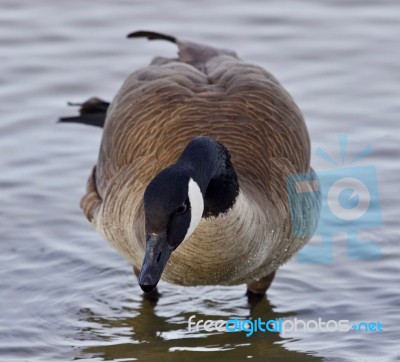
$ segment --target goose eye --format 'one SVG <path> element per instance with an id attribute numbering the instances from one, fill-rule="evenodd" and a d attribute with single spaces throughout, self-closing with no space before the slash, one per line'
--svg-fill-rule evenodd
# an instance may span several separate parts
<path id="1" fill-rule="evenodd" d="M 178 214 L 183 214 L 187 211 L 188 207 L 188 204 L 187 199 L 181 206 L 176 209 L 175 213 Z"/>

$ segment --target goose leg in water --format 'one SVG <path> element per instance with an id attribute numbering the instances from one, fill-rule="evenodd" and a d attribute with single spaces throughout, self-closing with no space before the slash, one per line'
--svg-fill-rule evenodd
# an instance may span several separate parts
<path id="1" fill-rule="evenodd" d="M 154 288 L 154 289 L 148 292 L 143 292 L 143 294 L 144 298 L 150 301 L 157 302 L 160 296 L 160 295 L 158 292 L 157 288 Z M 134 273 L 139 280 L 140 270 L 141 269 L 139 269 L 134 266 L 133 265 L 133 269 Z"/>
<path id="2" fill-rule="evenodd" d="M 275 271 L 268 275 L 258 280 L 250 281 L 252 282 L 247 283 L 247 290 L 246 294 L 249 300 L 250 301 L 261 300 L 264 296 L 267 290 L 270 286 L 273 280 L 275 275 Z"/>

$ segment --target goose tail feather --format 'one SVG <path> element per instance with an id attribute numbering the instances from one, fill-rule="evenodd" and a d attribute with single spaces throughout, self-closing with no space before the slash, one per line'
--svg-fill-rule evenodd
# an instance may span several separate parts
<path id="1" fill-rule="evenodd" d="M 221 55 L 227 55 L 232 57 L 238 59 L 237 54 L 233 51 L 224 49 L 220 49 L 179 39 L 169 35 L 150 31 L 142 31 L 133 32 L 127 35 L 128 38 L 146 38 L 149 40 L 165 40 L 174 43 L 178 46 L 178 51 L 179 57 L 178 61 L 190 64 L 202 71 L 205 71 L 206 66 L 204 65 L 212 58 Z"/>
<path id="2" fill-rule="evenodd" d="M 108 108 L 110 103 L 105 101 L 94 97 L 82 103 L 75 103 L 69 102 L 68 105 L 71 106 L 79 106 L 79 116 L 65 117 L 60 118 L 58 122 L 63 123 L 78 123 L 90 125 L 99 127 L 103 128 L 105 121 Z"/>

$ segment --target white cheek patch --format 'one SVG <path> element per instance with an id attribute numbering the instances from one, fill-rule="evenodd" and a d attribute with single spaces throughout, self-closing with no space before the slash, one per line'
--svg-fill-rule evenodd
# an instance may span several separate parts
<path id="1" fill-rule="evenodd" d="M 188 194 L 191 207 L 191 218 L 190 225 L 184 239 L 187 239 L 194 231 L 200 222 L 201 220 L 204 208 L 204 203 L 202 194 L 200 189 L 198 185 L 194 180 L 190 178 L 188 188 Z"/>

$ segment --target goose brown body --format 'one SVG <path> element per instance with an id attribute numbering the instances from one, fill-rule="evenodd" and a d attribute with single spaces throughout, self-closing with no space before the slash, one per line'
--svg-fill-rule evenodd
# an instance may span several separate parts
<path id="1" fill-rule="evenodd" d="M 178 59 L 156 58 L 149 66 L 130 74 L 108 109 L 97 165 L 89 178 L 87 192 L 80 202 L 85 214 L 99 232 L 106 239 L 136 267 L 140 269 L 145 250 L 143 195 L 148 184 L 159 172 L 176 161 L 188 143 L 194 138 L 201 135 L 211 137 L 222 143 L 228 150 L 239 181 L 240 191 L 234 206 L 226 213 L 214 218 L 203 218 L 193 234 L 172 253 L 162 276 L 163 280 L 184 285 L 217 284 L 237 284 L 259 279 L 276 270 L 307 242 L 316 226 L 320 200 L 310 184 L 304 186 L 309 193 L 305 207 L 298 207 L 297 221 L 306 232 L 301 236 L 293 234 L 287 187 L 287 176 L 310 172 L 310 141 L 302 114 L 291 97 L 271 74 L 260 67 L 240 60 L 235 53 L 177 40 L 179 51 Z"/>

